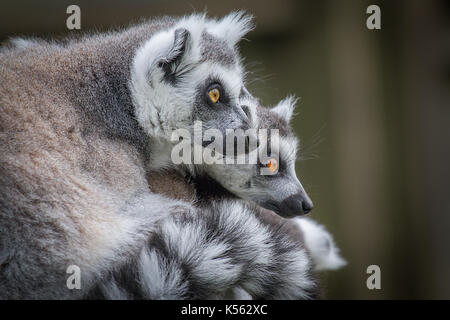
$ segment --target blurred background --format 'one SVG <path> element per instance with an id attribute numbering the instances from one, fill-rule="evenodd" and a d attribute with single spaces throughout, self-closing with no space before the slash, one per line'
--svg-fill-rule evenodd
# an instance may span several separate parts
<path id="1" fill-rule="evenodd" d="M 407 298 L 450 299 L 450 2 L 445 0 L 347 1 L 326 0 L 312 1 L 279 0 L 275 1 L 246 0 L 232 0 L 217 2 L 171 0 L 167 1 L 133 0 L 123 1 L 78 1 L 74 0 L 16 1 L 3 0 L 0 15 L 0 41 L 15 35 L 50 36 L 78 32 L 66 30 L 66 7 L 75 3 L 81 7 L 81 31 L 108 29 L 113 26 L 125 26 L 141 17 L 164 15 L 179 15 L 207 11 L 210 16 L 221 16 L 235 9 L 244 9 L 255 15 L 257 27 L 240 46 L 250 73 L 248 86 L 253 94 L 261 98 L 264 104 L 272 105 L 291 92 L 301 98 L 294 122 L 295 130 L 302 142 L 301 160 L 297 165 L 297 173 L 316 205 L 310 216 L 327 226 L 349 264 L 343 270 L 324 274 L 325 296 L 332 299 L 402 299 Z M 381 30 L 366 29 L 366 7 L 376 3 L 381 9 Z M 373 264 L 381 267 L 381 290 L 367 290 L 367 267 Z"/>

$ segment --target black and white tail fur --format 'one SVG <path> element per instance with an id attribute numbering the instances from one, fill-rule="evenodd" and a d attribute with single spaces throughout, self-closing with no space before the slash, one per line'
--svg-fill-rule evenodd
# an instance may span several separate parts
<path id="1" fill-rule="evenodd" d="M 275 299 L 310 299 L 316 297 L 316 283 L 312 273 L 313 264 L 301 243 L 292 238 L 284 225 L 265 224 L 258 219 L 259 208 L 233 200 L 224 200 L 214 203 L 211 207 L 180 212 L 164 220 L 148 243 L 135 258 L 111 274 L 108 279 L 96 288 L 90 295 L 94 298 L 121 299 L 201 299 L 224 298 L 228 291 L 237 287 L 241 287 L 254 298 Z"/>

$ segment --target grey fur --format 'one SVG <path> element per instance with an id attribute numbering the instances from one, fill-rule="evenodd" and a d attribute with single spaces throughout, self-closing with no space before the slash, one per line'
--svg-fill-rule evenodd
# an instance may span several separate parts
<path id="1" fill-rule="evenodd" d="M 155 228 L 178 216 L 183 217 L 194 210 L 190 203 L 171 200 L 149 192 L 145 168 L 148 154 L 149 130 L 137 113 L 136 94 L 130 87 L 133 77 L 130 69 L 138 49 L 157 34 L 170 30 L 178 21 L 174 19 L 164 18 L 137 25 L 121 31 L 92 35 L 60 42 L 28 41 L 25 46 L 13 45 L 0 51 L 0 146 L 0 242 L 2 246 L 2 263 L 0 269 L 0 299 L 41 299 L 45 298 L 60 299 L 82 298 L 90 295 L 97 286 L 105 288 L 109 298 L 126 298 L 128 291 L 108 281 L 110 275 L 132 261 L 139 261 Z M 68 266 L 75 264 L 81 268 L 82 282 L 81 290 L 69 290 L 66 285 Z M 281 286 L 275 297 L 300 297 L 302 282 Z M 231 47 L 245 31 L 247 20 L 239 22 L 240 17 L 236 15 L 225 21 L 240 26 L 235 33 L 227 36 Z M 264 279 L 255 275 L 259 288 L 245 287 L 252 293 L 264 295 L 269 294 L 263 285 Z M 173 126 L 157 108 L 158 121 L 153 123 L 153 127 Z M 212 222 L 220 230 L 221 217 L 228 216 L 225 205 L 213 216 L 218 218 Z M 188 222 L 183 219 L 172 223 L 181 228 Z M 228 242 L 226 234 L 217 234 L 219 241 Z M 234 121 L 234 127 L 242 127 L 243 121 Z M 235 248 L 238 252 L 245 249 L 244 243 Z M 307 274 L 309 269 L 306 262 L 301 269 Z M 268 267 L 273 268 L 273 260 L 267 259 Z M 275 246 L 283 241 L 276 242 L 280 235 L 274 235 Z M 181 119 L 189 125 L 192 117 Z M 293 262 L 286 258 L 285 263 Z"/>
<path id="2" fill-rule="evenodd" d="M 170 205 L 162 208 L 163 198 L 149 193 L 145 175 L 143 150 L 145 138 L 134 117 L 127 87 L 129 64 L 135 49 L 141 42 L 166 24 L 159 20 L 152 23 L 136 26 L 122 32 L 114 32 L 107 35 L 96 35 L 60 44 L 34 41 L 28 48 L 10 48 L 1 51 L 0 58 L 1 153 L 0 159 L 0 240 L 7 251 L 13 252 L 7 265 L 3 264 L 0 270 L 0 298 L 77 298 L 83 295 L 102 273 L 134 253 L 152 230 L 155 221 L 168 213 Z M 67 267 L 73 264 L 80 266 L 82 273 L 83 290 L 68 290 L 65 284 Z M 129 212 L 131 203 L 135 206 L 148 205 L 145 215 L 137 216 Z"/>
<path id="3" fill-rule="evenodd" d="M 107 279 L 113 283 L 113 291 L 127 292 L 129 298 L 138 299 L 200 299 L 223 298 L 229 290 L 239 286 L 256 298 L 275 299 L 308 299 L 316 297 L 316 284 L 311 272 L 312 266 L 303 245 L 289 234 L 286 224 L 278 223 L 262 223 L 258 217 L 261 213 L 260 209 L 250 206 L 243 205 L 234 200 L 214 201 L 212 206 L 201 208 L 194 213 L 183 212 L 163 220 L 146 248 L 142 251 L 138 261 L 132 261 Z M 92 298 L 106 298 L 111 289 L 97 288 Z"/>
<path id="4" fill-rule="evenodd" d="M 201 46 L 202 48 L 201 53 L 203 60 L 215 61 L 221 64 L 226 66 L 230 66 L 236 63 L 237 55 L 234 49 L 235 48 L 231 48 L 225 43 L 216 37 L 207 32 L 202 32 Z"/>

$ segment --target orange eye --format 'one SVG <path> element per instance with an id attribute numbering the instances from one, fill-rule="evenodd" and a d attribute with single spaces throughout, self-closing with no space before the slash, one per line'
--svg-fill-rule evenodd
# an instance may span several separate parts
<path id="1" fill-rule="evenodd" d="M 219 101 L 220 97 L 220 92 L 216 87 L 215 89 L 211 89 L 208 93 L 209 99 L 212 101 L 210 102 L 217 103 Z"/>
<path id="2" fill-rule="evenodd" d="M 267 162 L 266 166 L 271 172 L 275 172 L 277 170 L 278 166 L 277 160 L 273 159 L 271 159 Z"/>

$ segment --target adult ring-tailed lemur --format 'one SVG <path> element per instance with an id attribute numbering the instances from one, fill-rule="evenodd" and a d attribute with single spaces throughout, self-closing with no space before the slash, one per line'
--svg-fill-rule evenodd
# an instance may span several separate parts
<path id="1" fill-rule="evenodd" d="M 244 83 L 244 72 L 235 44 L 251 28 L 250 17 L 235 12 L 218 21 L 195 15 L 178 19 L 170 18 L 157 19 L 118 31 L 59 42 L 49 42 L 33 39 L 14 39 L 0 50 L 0 131 L 0 298 L 57 298 L 72 299 L 89 297 L 99 290 L 108 298 L 131 296 L 142 288 L 145 297 L 200 297 L 223 296 L 224 292 L 216 288 L 242 287 L 255 298 L 306 298 L 313 294 L 315 285 L 311 275 L 311 264 L 305 249 L 292 241 L 277 226 L 264 224 L 258 218 L 259 207 L 232 199 L 222 200 L 200 207 L 153 192 L 149 188 L 148 167 L 161 168 L 165 158 L 154 157 L 157 141 L 169 141 L 171 130 L 182 128 L 192 131 L 193 122 L 200 119 L 204 126 L 220 129 L 246 129 L 257 126 L 257 111 L 248 100 Z M 294 183 L 288 199 L 255 197 L 226 185 L 224 190 L 268 208 L 292 213 L 295 208 L 307 211 L 310 203 L 301 185 Z M 81 271 L 81 288 L 73 291 L 66 286 L 67 268 L 75 264 Z M 207 181 L 220 181 L 220 170 L 208 168 L 191 168 Z M 204 95 L 214 86 L 223 96 L 218 109 L 210 106 Z M 181 257 L 189 261 L 204 261 L 197 270 L 196 264 L 175 268 Z M 216 279 L 213 270 L 225 270 L 229 266 L 238 271 Z M 116 279 L 131 279 L 138 272 L 139 282 L 130 281 L 124 286 Z M 261 249 L 260 240 L 268 242 L 271 251 Z M 225 254 L 224 259 L 214 260 L 215 255 Z"/>

